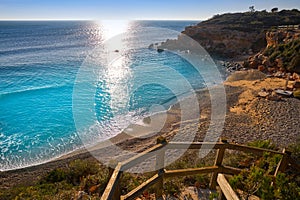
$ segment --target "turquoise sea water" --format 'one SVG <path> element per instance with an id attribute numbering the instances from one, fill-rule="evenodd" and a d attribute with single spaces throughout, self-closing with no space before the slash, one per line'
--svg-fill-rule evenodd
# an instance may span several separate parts
<path id="1" fill-rule="evenodd" d="M 86 61 L 87 56 L 93 54 L 93 50 L 105 43 L 105 24 L 93 22 L 74 21 L 62 22 L 37 21 L 33 22 L 10 22 L 1 21 L 0 26 L 0 170 L 8 170 L 32 165 L 47 161 L 82 147 L 82 143 L 75 127 L 72 106 L 73 90 L 75 81 L 79 70 Z M 126 127 L 129 123 L 148 115 L 150 106 L 154 104 L 158 104 L 167 107 L 176 100 L 176 96 L 166 87 L 156 84 L 146 84 L 131 92 L 129 97 L 127 90 L 131 85 L 145 81 L 142 76 L 137 76 L 138 72 L 147 73 L 146 78 L 157 77 L 176 85 L 176 81 L 162 66 L 167 66 L 175 70 L 180 74 L 196 89 L 204 87 L 203 79 L 188 62 L 177 55 L 166 51 L 161 53 L 147 48 L 140 48 L 129 51 L 115 65 L 107 69 L 99 64 L 97 87 L 95 94 L 94 101 L 97 123 L 103 124 L 105 135 L 100 139 L 105 139 L 116 135 L 122 128 Z M 185 26 L 197 23 L 192 21 L 132 21 L 125 25 L 128 36 L 128 43 L 141 42 L 146 47 L 153 42 L 153 38 L 149 39 L 138 32 L 148 27 L 158 27 L 182 32 Z M 165 31 L 154 41 L 161 42 L 169 38 L 177 38 L 176 33 Z M 118 95 L 117 101 L 112 103 L 113 95 Z M 97 139 L 90 137 L 91 144 Z M 203 66 L 203 70 L 208 70 L 207 66 Z"/>

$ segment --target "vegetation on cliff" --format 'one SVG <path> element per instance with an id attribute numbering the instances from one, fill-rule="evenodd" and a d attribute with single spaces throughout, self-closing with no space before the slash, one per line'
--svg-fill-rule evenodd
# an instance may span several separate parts
<path id="1" fill-rule="evenodd" d="M 271 63 L 273 63 L 281 60 L 280 67 L 287 71 L 300 73 L 300 39 L 297 39 L 284 44 L 281 44 L 277 46 L 272 46 L 268 47 L 263 51 L 263 55 L 268 56 Z"/>
<path id="2" fill-rule="evenodd" d="M 260 11 L 240 13 L 228 13 L 220 15 L 215 15 L 210 19 L 202 22 L 198 24 L 199 26 L 216 25 L 220 25 L 224 26 L 224 29 L 228 29 L 242 31 L 260 31 L 263 29 L 268 29 L 274 27 L 285 25 L 300 25 L 300 11 L 296 9 L 292 10 L 282 10 L 278 12 L 267 12 L 266 10 Z"/>

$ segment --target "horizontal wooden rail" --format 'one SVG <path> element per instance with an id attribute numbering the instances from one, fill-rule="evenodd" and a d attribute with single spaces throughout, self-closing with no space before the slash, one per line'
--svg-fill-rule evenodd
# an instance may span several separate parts
<path id="1" fill-rule="evenodd" d="M 263 153 L 267 152 L 271 154 L 275 154 L 284 155 L 284 153 L 278 151 L 267 149 L 260 148 L 256 147 L 249 146 L 237 144 L 227 143 L 229 144 L 224 144 L 226 149 L 242 151 L 244 152 L 251 153 L 259 155 L 263 155 Z"/>
<path id="2" fill-rule="evenodd" d="M 219 173 L 227 174 L 236 175 L 238 174 L 243 170 L 241 169 L 228 166 L 220 166 L 219 169 Z"/>
<path id="3" fill-rule="evenodd" d="M 164 144 L 158 144 L 148 149 L 143 152 L 136 155 L 121 163 L 122 165 L 122 171 L 124 171 L 131 168 L 132 167 L 140 163 L 148 158 L 149 158 L 156 155 L 160 149 L 162 149 L 165 145 L 166 147 L 166 143 L 162 143 Z"/>
<path id="4" fill-rule="evenodd" d="M 199 174 L 203 174 L 208 173 L 215 172 L 219 170 L 219 167 L 215 166 L 210 166 L 212 167 L 195 168 L 186 169 L 170 170 L 166 170 L 165 173 L 165 178 L 171 177 L 182 176 L 194 175 Z"/>
<path id="5" fill-rule="evenodd" d="M 171 142 L 165 147 L 168 149 L 202 149 L 219 149 L 224 146 L 224 143 L 218 142 L 217 143 L 211 142 L 195 142 L 191 143 L 181 142 Z"/>
<path id="6" fill-rule="evenodd" d="M 214 149 L 218 149 L 223 148 L 231 150 L 236 150 L 261 155 L 265 152 L 267 152 L 271 154 L 277 154 L 284 155 L 284 153 L 282 152 L 277 151 L 269 149 L 266 149 L 255 147 L 244 145 L 232 143 L 227 143 L 219 142 L 213 143 L 215 142 L 195 142 L 191 143 L 181 142 L 171 142 L 165 147 L 168 149 Z"/>

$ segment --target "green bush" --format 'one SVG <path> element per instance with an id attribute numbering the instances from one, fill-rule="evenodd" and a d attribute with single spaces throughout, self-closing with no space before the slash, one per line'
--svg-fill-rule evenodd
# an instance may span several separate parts
<path id="1" fill-rule="evenodd" d="M 248 145 L 251 146 L 261 148 L 273 150 L 277 149 L 276 148 L 276 146 L 272 141 L 268 140 L 255 140 L 257 141 L 249 142 Z"/>
<path id="2" fill-rule="evenodd" d="M 287 149 L 291 152 L 291 154 L 292 158 L 296 160 L 298 162 L 300 162 L 300 136 L 298 136 L 295 143 L 294 144 L 290 144 Z M 300 94 L 300 91 L 299 92 Z"/>
<path id="3" fill-rule="evenodd" d="M 80 160 L 76 160 L 72 162 L 69 164 L 66 174 L 67 172 L 67 177 L 68 181 L 74 185 L 79 185 L 82 178 L 89 176 L 87 175 L 92 175 L 97 174 L 100 170 L 100 165 L 95 161 Z"/>
<path id="4" fill-rule="evenodd" d="M 10 188 L 4 192 L 0 192 L 0 199 L 6 200 L 7 199 L 33 199 L 42 200 L 47 199 L 51 200 L 56 199 L 72 199 L 78 190 L 83 188 L 88 194 L 90 186 L 99 184 L 98 192 L 103 191 L 106 186 L 108 178 L 108 170 L 102 167 L 102 169 L 96 161 L 76 160 L 69 163 L 69 165 L 65 168 L 58 168 L 53 170 L 48 173 L 43 177 L 36 183 L 34 183 L 30 186 L 17 186 Z"/>
<path id="5" fill-rule="evenodd" d="M 178 195 L 183 191 L 181 190 L 185 187 L 184 186 L 182 182 L 182 180 L 183 179 L 175 177 L 177 178 L 167 179 L 169 180 L 165 181 L 164 186 L 164 193 L 168 196 L 174 196 Z"/>
<path id="6" fill-rule="evenodd" d="M 232 177 L 229 181 L 231 185 L 234 189 L 240 189 L 244 191 L 243 196 L 244 199 L 248 199 L 249 195 L 255 195 L 259 196 L 263 200 L 270 200 L 277 199 L 288 200 L 297 199 L 300 195 L 300 187 L 295 183 L 291 177 L 287 177 L 286 174 L 280 173 L 276 176 L 274 183 L 272 185 L 272 176 L 281 157 L 277 156 L 271 156 L 268 154 L 264 154 L 264 156 L 259 160 L 257 165 L 250 168 L 250 170 L 244 170 L 238 175 Z"/>
<path id="7" fill-rule="evenodd" d="M 67 176 L 66 170 L 59 168 L 58 169 L 54 169 L 54 170 L 49 172 L 45 177 L 41 179 L 41 183 L 51 183 L 60 182 L 64 180 L 66 180 Z"/>

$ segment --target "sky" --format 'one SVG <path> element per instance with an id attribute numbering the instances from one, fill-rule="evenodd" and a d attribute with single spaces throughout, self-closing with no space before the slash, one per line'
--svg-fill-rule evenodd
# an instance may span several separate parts
<path id="1" fill-rule="evenodd" d="M 143 20 L 147 19 L 166 20 L 174 20 L 178 19 L 187 20 L 203 20 L 212 17 L 213 15 L 231 12 L 239 12 L 248 11 L 250 6 L 254 6 L 256 10 L 269 10 L 277 6 L 279 10 L 286 9 L 291 9 L 295 8 L 300 10 L 300 0 L 212 0 L 152 0 L 148 1 L 142 0 L 60 0 L 0 0 L 0 20 Z"/>

